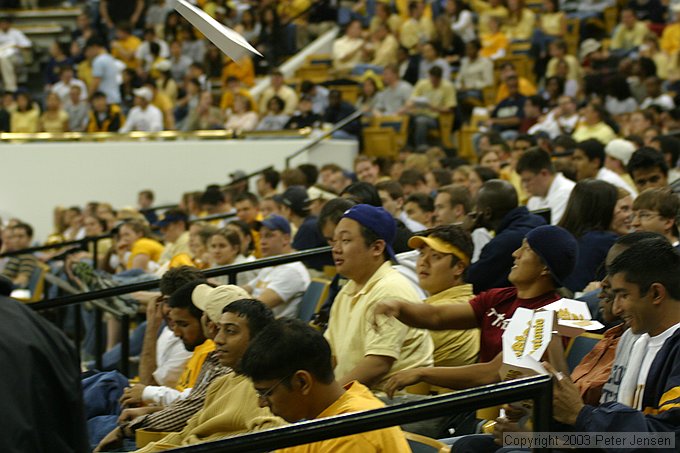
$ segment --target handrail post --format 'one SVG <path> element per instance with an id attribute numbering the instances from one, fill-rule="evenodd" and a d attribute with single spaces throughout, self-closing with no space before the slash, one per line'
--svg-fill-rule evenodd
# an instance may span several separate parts
<path id="1" fill-rule="evenodd" d="M 233 272 L 228 274 L 228 280 L 229 284 L 234 285 L 238 284 L 237 283 L 237 273 L 233 273 Z"/>
<path id="2" fill-rule="evenodd" d="M 74 315 L 74 342 L 77 356 L 79 363 L 81 360 L 81 354 L 82 332 L 82 325 L 81 327 L 82 319 L 82 306 L 76 306 Z M 68 316 L 69 311 L 69 307 L 66 307 L 60 310 Z"/>
<path id="3" fill-rule="evenodd" d="M 533 412 L 534 428 L 534 432 L 546 433 L 551 430 L 553 413 L 553 383 L 551 379 L 548 382 L 541 386 L 534 399 Z M 539 448 L 534 451 L 546 452 L 550 452 L 553 450 L 549 448 Z"/>
<path id="4" fill-rule="evenodd" d="M 121 361 L 120 365 L 121 369 L 121 373 L 127 377 L 129 377 L 129 354 L 130 352 L 129 335 L 130 318 L 128 314 L 124 314 L 121 318 Z"/>
<path id="5" fill-rule="evenodd" d="M 95 365 L 96 369 L 101 370 L 103 367 L 103 346 L 102 331 L 103 315 L 101 310 L 98 306 L 93 304 L 94 316 L 94 323 L 95 345 Z M 82 308 L 80 305 L 78 308 Z"/>
<path id="6" fill-rule="evenodd" d="M 93 239 L 95 240 L 90 242 L 94 243 L 93 244 L 93 254 L 92 252 L 93 258 L 93 262 L 92 266 L 95 271 L 98 267 L 98 246 L 99 240 L 102 238 L 97 237 Z"/>

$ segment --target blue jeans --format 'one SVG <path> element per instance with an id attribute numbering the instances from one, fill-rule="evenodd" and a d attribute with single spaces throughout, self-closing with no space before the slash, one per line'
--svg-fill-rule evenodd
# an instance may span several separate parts
<path id="1" fill-rule="evenodd" d="M 412 117 L 413 133 L 413 139 L 416 149 L 423 146 L 427 146 L 427 139 L 429 130 L 438 128 L 438 121 L 434 118 L 424 115 L 416 115 Z"/>

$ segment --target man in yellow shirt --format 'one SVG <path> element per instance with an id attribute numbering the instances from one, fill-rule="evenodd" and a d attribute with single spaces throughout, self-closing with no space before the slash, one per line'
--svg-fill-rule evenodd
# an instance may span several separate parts
<path id="1" fill-rule="evenodd" d="M 345 385 L 356 380 L 372 389 L 380 390 L 387 379 L 398 371 L 432 365 L 433 343 L 427 331 L 409 328 L 393 319 L 382 317 L 375 319 L 372 308 L 382 300 L 393 298 L 409 298 L 414 301 L 418 297 L 410 282 L 391 266 L 391 261 L 396 261 L 392 247 L 396 232 L 396 224 L 391 214 L 383 209 L 359 203 L 346 211 L 334 230 L 332 250 L 337 272 L 349 279 L 336 297 L 331 309 L 328 327 L 325 336 L 330 344 L 337 363 L 335 370 L 341 384 Z M 379 330 L 372 328 L 375 323 L 379 324 Z"/>
<path id="2" fill-rule="evenodd" d="M 677 51 L 680 50 L 680 5 L 674 4 L 671 8 L 673 20 L 664 29 L 659 43 L 662 50 L 670 56 L 674 56 Z"/>
<path id="3" fill-rule="evenodd" d="M 132 34 L 132 30 L 129 24 L 122 23 L 117 25 L 115 31 L 116 39 L 111 42 L 111 55 L 116 58 L 122 61 L 128 68 L 135 69 L 138 67 L 140 62 L 136 58 L 136 51 L 142 42 L 139 38 Z"/>
<path id="4" fill-rule="evenodd" d="M 645 23 L 637 20 L 634 9 L 629 8 L 625 8 L 621 10 L 620 17 L 621 23 L 615 28 L 610 47 L 611 50 L 619 50 L 625 53 L 635 50 L 642 44 L 645 37 L 651 32 Z"/>
<path id="5" fill-rule="evenodd" d="M 464 283 L 463 277 L 471 259 L 474 247 L 469 233 L 456 225 L 442 225 L 427 231 L 421 235 L 410 238 L 408 245 L 419 250 L 416 269 L 419 285 L 431 295 L 423 301 L 427 304 L 436 305 L 455 303 L 468 303 L 473 296 L 472 285 Z M 479 329 L 461 330 L 430 331 L 434 344 L 434 366 L 455 366 L 476 363 L 479 350 Z"/>
<path id="6" fill-rule="evenodd" d="M 330 347 L 321 334 L 301 321 L 293 319 L 280 319 L 267 326 L 249 346 L 242 360 L 242 372 L 252 379 L 262 407 L 268 407 L 275 414 L 290 422 L 316 419 L 379 408 L 385 406 L 365 386 L 354 380 L 343 386 L 335 379 Z M 400 428 L 394 427 L 371 431 L 278 450 L 279 453 L 356 453 L 375 453 L 379 452 L 406 453 L 411 451 Z"/>
<path id="7" fill-rule="evenodd" d="M 439 127 L 438 118 L 440 114 L 451 113 L 457 104 L 456 91 L 452 81 L 443 79 L 443 69 L 439 66 L 432 66 L 428 72 L 428 78 L 420 80 L 415 86 L 410 98 L 399 114 L 408 113 L 412 115 L 413 133 L 413 142 L 417 148 L 427 146 L 427 137 L 428 131 Z"/>

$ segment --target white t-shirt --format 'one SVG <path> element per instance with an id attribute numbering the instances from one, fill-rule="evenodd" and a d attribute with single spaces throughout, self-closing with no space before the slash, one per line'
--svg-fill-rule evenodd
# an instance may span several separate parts
<path id="1" fill-rule="evenodd" d="M 277 318 L 288 317 L 294 318 L 297 317 L 299 305 L 306 290 L 311 280 L 308 271 L 302 263 L 298 262 L 294 262 L 277 266 L 265 268 L 260 271 L 257 277 L 248 284 L 252 289 L 252 296 L 257 299 L 266 289 L 270 289 L 276 293 L 284 302 L 273 308 L 272 311 Z"/>
<path id="2" fill-rule="evenodd" d="M 160 386 L 174 387 L 179 379 L 186 363 L 193 353 L 189 351 L 184 347 L 182 340 L 174 335 L 173 331 L 166 326 L 162 330 L 156 341 L 156 361 L 157 367 L 153 374 L 155 380 Z"/>
<path id="3" fill-rule="evenodd" d="M 617 187 L 623 188 L 624 190 L 628 191 L 632 198 L 636 198 L 636 191 L 617 174 L 614 172 L 604 167 L 601 167 L 597 174 L 596 179 L 604 181 L 609 183 Z"/>
<path id="4" fill-rule="evenodd" d="M 639 410 L 642 410 L 642 400 L 649 371 L 654 360 L 657 354 L 667 339 L 671 337 L 680 326 L 680 322 L 655 337 L 650 337 L 649 334 L 644 334 L 641 339 L 643 341 L 647 340 L 647 347 L 640 368 L 638 375 L 633 407 Z"/>
<path id="5" fill-rule="evenodd" d="M 158 108 L 151 104 L 150 104 L 143 110 L 139 105 L 132 108 L 124 125 L 120 130 L 121 133 L 125 133 L 133 131 L 158 132 L 163 129 L 163 114 Z"/>
<path id="6" fill-rule="evenodd" d="M 557 173 L 545 197 L 531 196 L 527 203 L 527 210 L 532 211 L 551 208 L 551 224 L 556 225 L 560 220 L 564 214 L 569 197 L 575 183 L 567 178 L 561 173 Z"/>

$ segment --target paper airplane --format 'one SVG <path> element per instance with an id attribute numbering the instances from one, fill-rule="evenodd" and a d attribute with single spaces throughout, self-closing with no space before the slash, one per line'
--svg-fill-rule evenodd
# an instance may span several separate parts
<path id="1" fill-rule="evenodd" d="M 175 9 L 224 53 L 234 61 L 238 61 L 245 53 L 250 52 L 262 57 L 262 54 L 251 45 L 247 41 L 244 37 L 235 31 L 221 24 L 202 10 L 192 5 L 185 0 L 177 0 Z"/>

